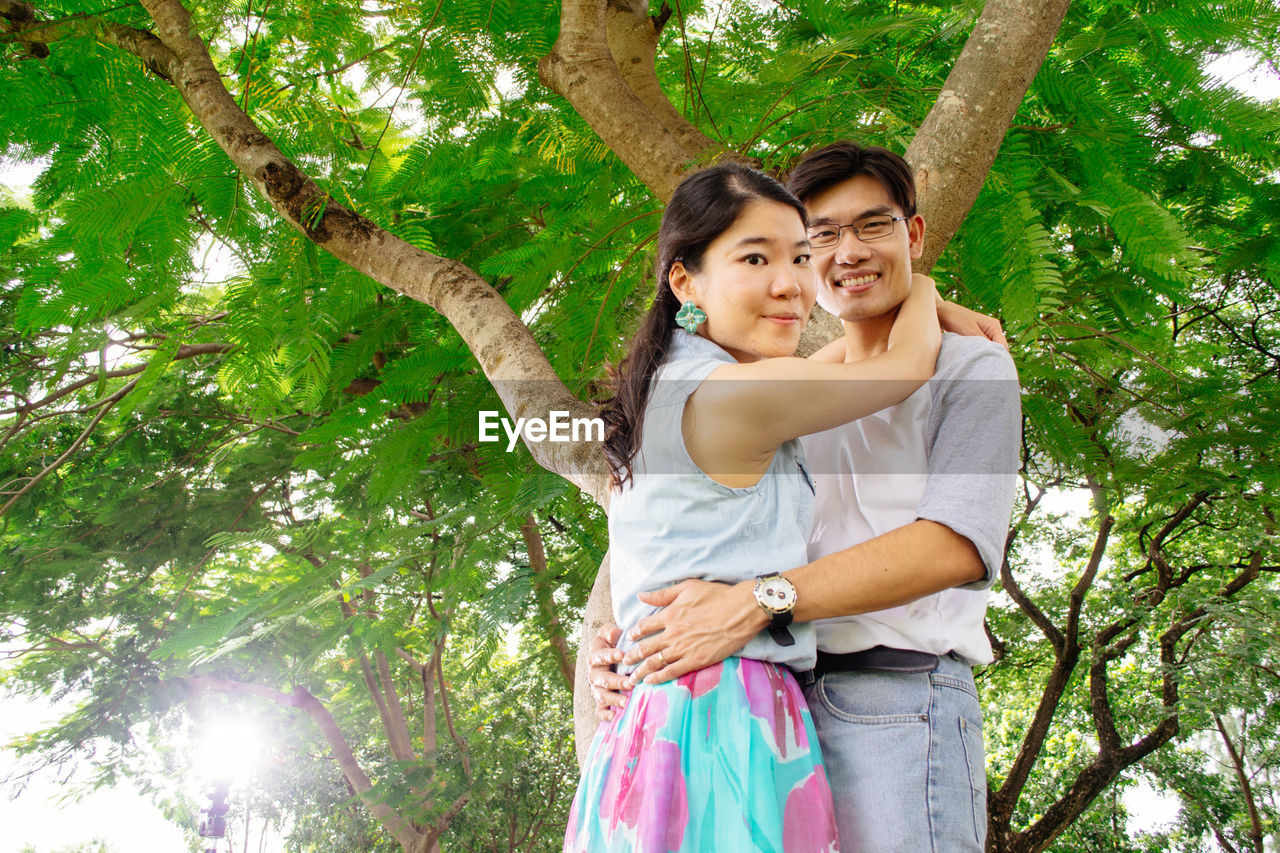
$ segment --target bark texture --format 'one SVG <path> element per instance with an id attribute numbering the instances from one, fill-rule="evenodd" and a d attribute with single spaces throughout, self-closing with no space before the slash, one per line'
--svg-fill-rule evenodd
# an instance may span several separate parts
<path id="1" fill-rule="evenodd" d="M 703 134 L 676 109 L 661 88 L 656 74 L 655 61 L 660 36 L 671 14 L 670 8 L 664 3 L 660 12 L 651 18 L 648 0 L 609 0 L 606 11 L 606 38 L 610 53 L 625 82 L 657 120 L 674 136 L 683 148 L 695 157 L 721 150 L 721 146 Z"/>

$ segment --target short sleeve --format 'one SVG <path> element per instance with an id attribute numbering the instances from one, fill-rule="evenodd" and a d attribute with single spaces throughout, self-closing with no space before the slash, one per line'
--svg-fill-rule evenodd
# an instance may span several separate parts
<path id="1" fill-rule="evenodd" d="M 931 383 L 933 402 L 929 424 L 929 474 L 916 517 L 940 523 L 968 539 L 978 551 L 986 569 L 983 579 L 959 588 L 984 589 L 994 581 L 1002 562 L 1016 487 L 1021 436 L 1020 391 L 1015 367 L 1006 349 L 982 338 L 946 335 L 939 361 L 939 369 Z"/>

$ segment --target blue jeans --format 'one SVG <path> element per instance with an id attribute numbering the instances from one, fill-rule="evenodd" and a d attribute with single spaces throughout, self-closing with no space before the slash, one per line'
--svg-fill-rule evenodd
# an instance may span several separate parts
<path id="1" fill-rule="evenodd" d="M 859 671 L 827 673 L 805 690 L 821 746 L 834 799 L 842 853 L 982 853 L 986 832 L 986 790 L 981 711 L 970 667 L 964 661 L 945 655 L 934 671 L 914 673 Z"/>

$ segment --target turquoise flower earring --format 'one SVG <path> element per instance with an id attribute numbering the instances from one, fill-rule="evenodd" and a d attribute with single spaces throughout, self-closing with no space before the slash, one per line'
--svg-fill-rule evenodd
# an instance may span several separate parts
<path id="1" fill-rule="evenodd" d="M 707 321 L 707 316 L 691 299 L 684 302 L 675 317 L 677 324 L 690 334 L 695 334 L 698 326 Z"/>

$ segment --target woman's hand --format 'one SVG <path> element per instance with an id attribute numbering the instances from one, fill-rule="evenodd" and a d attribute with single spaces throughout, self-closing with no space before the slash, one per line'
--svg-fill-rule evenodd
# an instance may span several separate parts
<path id="1" fill-rule="evenodd" d="M 956 303 L 944 300 L 939 296 L 937 306 L 938 319 L 943 330 L 966 336 L 979 336 L 1000 344 L 1008 348 L 1008 342 L 1003 332 L 1002 325 L 997 318 L 974 311 Z"/>
<path id="2" fill-rule="evenodd" d="M 622 661 L 623 653 L 615 647 L 621 636 L 621 629 L 612 624 L 604 624 L 590 641 L 589 656 L 589 680 L 596 705 L 595 710 L 597 719 L 601 721 L 613 721 L 615 713 L 612 708 L 624 709 L 631 686 L 629 679 L 616 672 L 616 665 Z"/>

